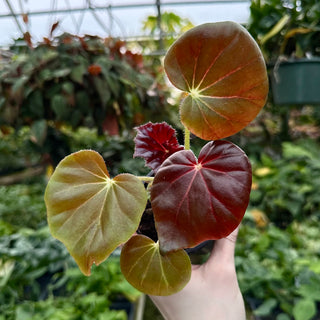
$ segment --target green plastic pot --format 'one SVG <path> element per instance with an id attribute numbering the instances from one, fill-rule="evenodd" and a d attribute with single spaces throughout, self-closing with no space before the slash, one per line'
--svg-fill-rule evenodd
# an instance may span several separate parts
<path id="1" fill-rule="evenodd" d="M 320 104 L 320 58 L 313 58 L 311 59 L 302 59 L 283 62 L 273 67 L 271 71 L 271 84 L 274 103 L 280 105 L 303 105 L 307 104 L 314 105 Z"/>

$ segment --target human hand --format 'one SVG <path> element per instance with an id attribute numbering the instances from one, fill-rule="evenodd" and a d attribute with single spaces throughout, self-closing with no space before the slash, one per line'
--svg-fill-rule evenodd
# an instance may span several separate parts
<path id="1" fill-rule="evenodd" d="M 238 228 L 226 238 L 215 241 L 214 247 L 210 256 L 207 262 L 201 265 L 193 265 L 192 270 L 191 279 L 184 289 L 179 292 L 169 296 L 149 296 L 152 300 L 166 320 L 246 320 L 243 298 L 238 285 L 234 261 L 234 251 L 238 232 Z"/>

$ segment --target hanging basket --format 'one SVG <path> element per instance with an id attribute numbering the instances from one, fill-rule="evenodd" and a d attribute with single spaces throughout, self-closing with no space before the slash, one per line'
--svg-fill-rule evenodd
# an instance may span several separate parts
<path id="1" fill-rule="evenodd" d="M 315 105 L 320 104 L 320 58 L 314 58 L 310 59 L 302 59 L 283 62 L 277 65 L 275 65 L 271 71 L 271 84 L 274 103 L 278 105 L 303 105 L 308 104 Z"/>

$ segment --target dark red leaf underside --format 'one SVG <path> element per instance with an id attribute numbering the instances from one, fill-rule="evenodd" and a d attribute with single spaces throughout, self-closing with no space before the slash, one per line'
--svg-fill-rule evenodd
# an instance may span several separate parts
<path id="1" fill-rule="evenodd" d="M 146 124 L 136 128 L 137 133 L 135 140 L 135 148 L 134 157 L 141 157 L 145 159 L 147 166 L 156 172 L 161 165 L 169 156 L 178 151 L 179 151 L 185 148 L 178 143 L 175 130 L 171 126 L 164 122 L 162 123 L 152 123 L 150 122 Z"/>
<path id="2" fill-rule="evenodd" d="M 216 141 L 207 143 L 200 153 L 198 161 L 192 151 L 185 150 L 175 153 L 166 160 L 156 174 L 151 190 L 151 200 L 161 249 L 165 252 L 182 248 L 192 247 L 208 239 L 219 239 L 227 236 L 238 226 L 242 219 L 249 202 L 252 175 L 250 162 L 244 152 L 232 143 L 225 141 Z"/>

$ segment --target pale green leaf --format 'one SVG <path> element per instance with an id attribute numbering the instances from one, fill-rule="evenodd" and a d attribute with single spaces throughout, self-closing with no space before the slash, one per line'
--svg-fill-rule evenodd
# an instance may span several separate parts
<path id="1" fill-rule="evenodd" d="M 179 291 L 189 282 L 191 274 L 191 263 L 188 255 L 183 249 L 164 253 L 160 251 L 159 244 L 147 237 L 142 235 L 135 235 L 128 241 L 122 249 L 120 263 L 122 272 L 130 284 L 139 290 L 147 294 L 152 295 L 163 296 L 170 295 Z"/>
<path id="2" fill-rule="evenodd" d="M 127 241 L 137 229 L 147 201 L 147 193 L 142 182 L 134 176 L 129 174 L 121 174 L 111 180 L 103 159 L 96 151 L 84 150 L 72 154 L 63 159 L 57 167 L 50 180 L 46 189 L 45 198 L 47 209 L 49 227 L 52 235 L 63 242 L 85 275 L 90 275 L 90 270 L 93 263 L 97 265 L 104 261 L 119 244 Z"/>
<path id="3" fill-rule="evenodd" d="M 316 306 L 314 301 L 306 299 L 302 299 L 298 301 L 293 308 L 293 315 L 295 320 L 309 320 L 313 318 L 316 313 Z"/>

